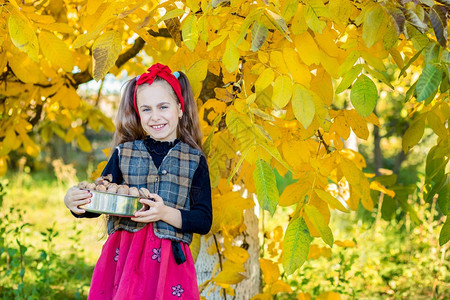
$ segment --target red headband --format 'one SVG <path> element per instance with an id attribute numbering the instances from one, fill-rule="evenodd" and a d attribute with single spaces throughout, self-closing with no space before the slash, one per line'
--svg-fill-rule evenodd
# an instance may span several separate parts
<path id="1" fill-rule="evenodd" d="M 178 98 L 181 105 L 181 109 L 184 113 L 184 99 L 181 92 L 181 88 L 180 84 L 178 80 L 172 73 L 169 67 L 161 64 L 157 63 L 148 68 L 147 72 L 142 74 L 136 78 L 136 83 L 134 93 L 134 105 L 136 113 L 140 117 L 137 105 L 136 95 L 137 91 L 137 87 L 142 84 L 147 83 L 151 85 L 156 77 L 157 76 L 167 81 L 171 86 L 175 92 Z"/>

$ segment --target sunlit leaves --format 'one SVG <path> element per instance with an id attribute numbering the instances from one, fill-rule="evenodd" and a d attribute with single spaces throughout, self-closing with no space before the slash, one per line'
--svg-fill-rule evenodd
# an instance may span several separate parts
<path id="1" fill-rule="evenodd" d="M 14 9 L 11 14 L 9 18 L 8 23 L 9 32 L 11 40 L 16 47 L 22 51 L 28 54 L 29 57 L 36 62 L 38 62 L 39 46 L 38 40 L 36 34 L 31 26 L 29 22 L 22 14 L 18 12 Z"/>
<path id="2" fill-rule="evenodd" d="M 364 75 L 360 75 L 352 87 L 350 97 L 353 105 L 358 113 L 365 117 L 369 116 L 375 108 L 377 102 L 378 94 L 376 86 L 370 78 Z"/>
<path id="3" fill-rule="evenodd" d="M 280 109 L 285 107 L 289 102 L 291 98 L 293 90 L 293 88 L 292 83 L 290 78 L 284 75 L 282 75 L 277 77 L 274 83 L 273 90 L 272 98 L 272 102 L 275 107 Z"/>
<path id="4" fill-rule="evenodd" d="M 230 73 L 236 70 L 238 66 L 239 62 L 239 51 L 230 39 L 228 39 L 226 45 L 225 52 L 223 56 L 222 61 L 227 71 Z"/>
<path id="5" fill-rule="evenodd" d="M 45 57 L 53 64 L 62 68 L 67 72 L 71 72 L 73 68 L 73 60 L 72 55 L 67 45 L 63 41 L 56 37 L 53 33 L 42 31 L 39 35 L 39 44 L 41 45 L 41 49 Z"/>
<path id="6" fill-rule="evenodd" d="M 406 153 L 414 146 L 419 142 L 423 135 L 425 127 L 425 119 L 424 121 L 423 117 L 412 122 L 408 129 L 406 131 L 403 137 L 402 142 L 402 147 L 404 152 Z"/>
<path id="7" fill-rule="evenodd" d="M 197 19 L 194 15 L 190 15 L 185 18 L 185 19 L 183 23 L 182 32 L 183 41 L 190 51 L 194 50 L 197 44 L 199 36 L 197 23 Z"/>
<path id="8" fill-rule="evenodd" d="M 115 63 L 122 49 L 121 43 L 122 41 L 121 34 L 117 32 L 113 31 L 106 32 L 98 38 L 96 40 L 93 45 L 93 71 L 94 79 L 98 81 L 103 78 Z"/>
<path id="9" fill-rule="evenodd" d="M 310 245 L 312 238 L 310 234 L 307 226 L 303 218 L 298 218 L 291 220 L 286 230 L 286 231 L 283 243 L 283 265 L 285 272 L 289 275 L 301 267 L 306 260 L 308 256 Z"/>
<path id="10" fill-rule="evenodd" d="M 292 106 L 293 112 L 297 120 L 302 124 L 305 129 L 309 127 L 314 117 L 315 113 L 315 107 L 313 98 L 309 91 L 304 88 L 300 85 L 296 84 L 293 88 L 292 102 Z"/>
<path id="11" fill-rule="evenodd" d="M 314 206 L 309 204 L 304 205 L 304 210 L 306 215 L 315 228 L 320 234 L 325 243 L 332 247 L 334 240 L 331 230 L 325 222 L 325 221 L 322 215 L 318 209 Z"/>

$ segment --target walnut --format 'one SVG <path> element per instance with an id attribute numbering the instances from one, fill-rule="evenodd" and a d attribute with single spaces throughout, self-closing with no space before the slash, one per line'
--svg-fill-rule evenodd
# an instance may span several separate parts
<path id="1" fill-rule="evenodd" d="M 117 194 L 126 195 L 128 195 L 129 191 L 129 189 L 128 185 L 119 185 L 117 192 Z"/>
<path id="2" fill-rule="evenodd" d="M 138 191 L 137 187 L 130 187 L 129 190 L 128 194 L 131 196 L 139 197 L 139 189 Z"/>
<path id="3" fill-rule="evenodd" d="M 146 188 L 140 188 L 139 191 L 140 197 L 150 199 L 150 191 Z"/>

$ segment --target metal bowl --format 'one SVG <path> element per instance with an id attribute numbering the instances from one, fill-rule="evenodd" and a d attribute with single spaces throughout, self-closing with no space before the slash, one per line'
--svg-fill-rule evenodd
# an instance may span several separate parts
<path id="1" fill-rule="evenodd" d="M 105 214 L 128 217 L 132 217 L 134 213 L 142 208 L 143 204 L 139 202 L 140 197 L 115 194 L 104 192 L 92 190 L 88 190 L 92 195 L 91 202 L 81 207 L 87 211 L 96 213 Z"/>

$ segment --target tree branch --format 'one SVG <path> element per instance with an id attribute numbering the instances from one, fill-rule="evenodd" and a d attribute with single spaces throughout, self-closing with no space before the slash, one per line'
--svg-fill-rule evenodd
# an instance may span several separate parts
<path id="1" fill-rule="evenodd" d="M 145 41 L 139 36 L 134 42 L 133 46 L 119 56 L 115 64 L 117 68 L 121 68 L 124 64 L 134 57 L 142 50 L 145 45 Z M 93 79 L 93 78 L 88 69 L 87 69 L 82 72 L 74 74 L 72 77 L 74 80 L 73 86 L 76 88 L 81 84 L 85 83 Z M 171 38 L 169 31 L 165 28 L 161 28 L 158 32 L 151 30 L 147 32 L 154 37 L 160 37 Z"/>

